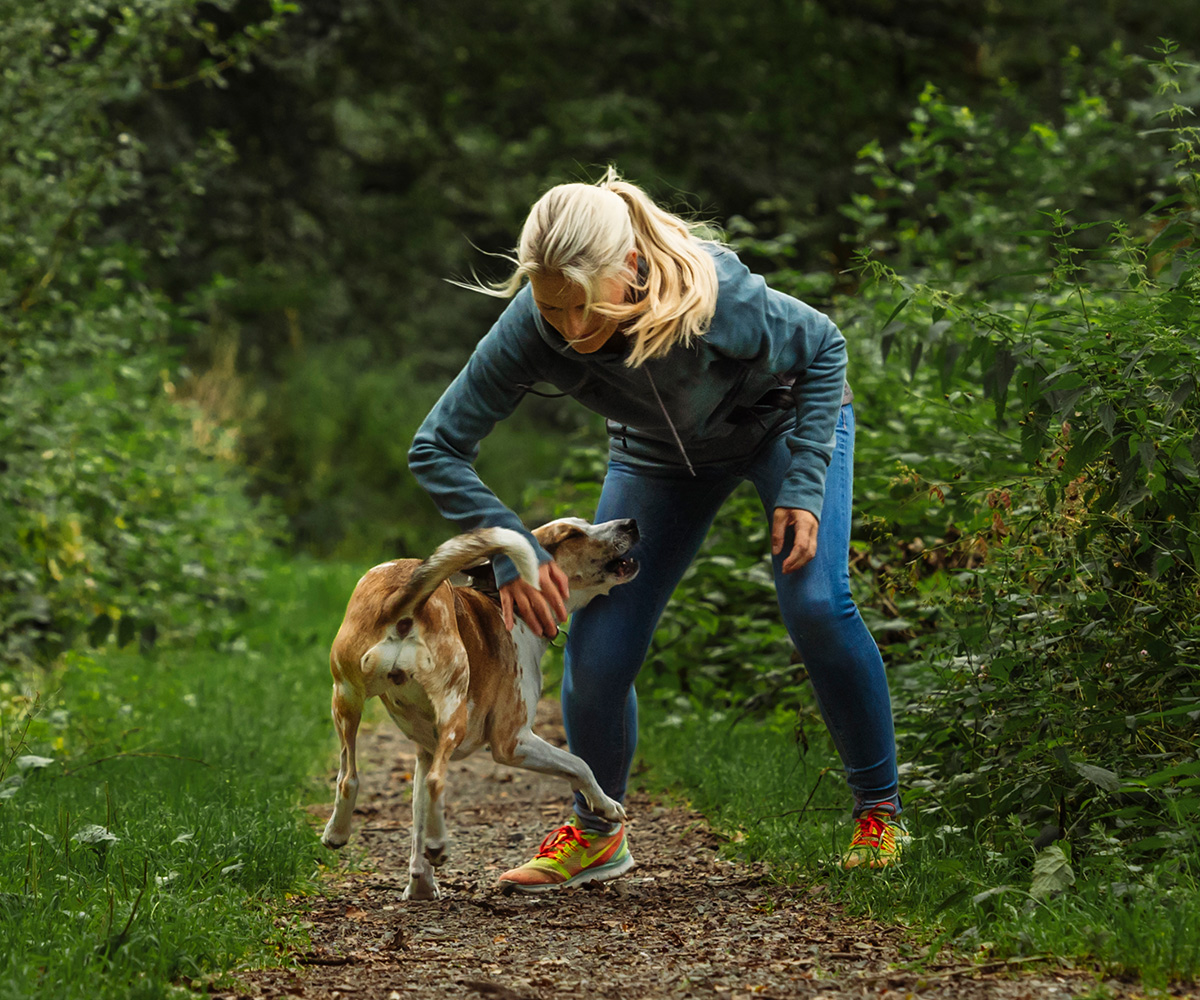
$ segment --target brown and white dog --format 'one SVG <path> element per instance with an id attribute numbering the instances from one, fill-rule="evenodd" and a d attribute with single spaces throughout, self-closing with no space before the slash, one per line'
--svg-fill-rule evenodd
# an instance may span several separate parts
<path id="1" fill-rule="evenodd" d="M 356 737 L 365 700 L 378 695 L 396 724 L 418 747 L 413 793 L 412 847 L 405 899 L 437 899 L 439 892 L 433 869 L 446 861 L 446 835 L 442 799 L 448 763 L 488 746 L 496 762 L 565 777 L 598 815 L 613 821 L 625 819 L 624 808 L 602 791 L 583 760 L 540 739 L 531 730 L 542 685 L 540 661 L 550 640 L 536 636 L 518 619 L 511 633 L 505 629 L 497 600 L 483 589 L 450 584 L 450 577 L 502 552 L 512 558 L 524 579 L 537 586 L 538 568 L 534 550 L 519 532 L 495 527 L 467 533 L 442 544 L 426 562 L 404 558 L 374 567 L 357 583 L 331 650 L 332 712 L 341 747 L 335 806 L 321 839 L 326 847 L 339 848 L 348 842 L 358 785 L 355 751 Z M 626 555 L 639 538 L 633 520 L 615 520 L 594 526 L 578 518 L 564 518 L 535 529 L 534 535 L 569 578 L 568 613 L 636 576 L 638 565 Z"/>

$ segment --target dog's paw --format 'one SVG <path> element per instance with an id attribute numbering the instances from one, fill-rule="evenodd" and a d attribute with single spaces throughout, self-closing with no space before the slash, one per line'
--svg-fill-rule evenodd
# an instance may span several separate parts
<path id="1" fill-rule="evenodd" d="M 596 814 L 611 822 L 624 822 L 628 816 L 622 804 L 611 799 L 605 798 L 592 807 Z"/>
<path id="2" fill-rule="evenodd" d="M 321 839 L 323 846 L 329 849 L 334 850 L 340 849 L 348 843 L 350 833 L 334 830 L 331 823 L 323 832 Z"/>
<path id="3" fill-rule="evenodd" d="M 433 901 L 441 898 L 440 890 L 436 882 L 432 878 L 424 879 L 412 877 L 403 894 L 403 900 L 428 901 Z"/>

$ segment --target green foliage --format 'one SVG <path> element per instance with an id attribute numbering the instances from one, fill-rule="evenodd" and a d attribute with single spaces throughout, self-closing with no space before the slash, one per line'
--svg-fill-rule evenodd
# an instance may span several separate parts
<path id="1" fill-rule="evenodd" d="M 245 642 L 234 652 L 172 650 L 169 656 L 128 652 L 69 653 L 55 672 L 38 672 L 37 701 L 0 684 L 0 904 L 0 998 L 96 998 L 161 997 L 184 984 L 200 990 L 248 961 L 272 965 L 288 947 L 303 946 L 304 927 L 278 920 L 275 911 L 289 893 L 309 890 L 322 848 L 297 808 L 298 790 L 308 788 L 315 763 L 324 766 L 335 756 L 327 716 L 321 710 L 328 678 L 325 651 L 357 572 L 288 564 L 257 585 L 275 610 L 268 623 L 256 614 L 244 620 Z"/>
<path id="2" fill-rule="evenodd" d="M 637 6 L 610 0 L 507 0 L 482 7 L 474 1 L 310 0 L 257 55 L 254 74 L 225 73 L 222 88 L 145 89 L 127 111 L 151 183 L 144 206 L 112 220 L 129 242 L 159 249 L 153 281 L 187 291 L 223 278 L 208 303 L 215 333 L 184 344 L 196 371 L 220 366 L 226 327 L 235 330 L 244 407 L 233 407 L 260 489 L 282 498 L 302 544 L 319 552 L 377 553 L 435 529 L 427 507 L 409 503 L 404 466 L 362 474 L 381 455 L 376 437 L 343 438 L 322 467 L 309 464 L 312 408 L 269 405 L 337 352 L 370 362 L 372 380 L 404 369 L 435 388 L 446 385 L 498 313 L 498 303 L 444 284 L 475 269 L 496 278 L 505 266 L 486 254 L 511 249 L 531 201 L 553 183 L 594 177 L 611 161 L 667 204 L 706 216 L 739 217 L 778 237 L 792 266 L 838 271 L 847 263 L 837 210 L 862 183 L 853 170 L 855 152 L 874 136 L 886 145 L 903 132 L 910 104 L 928 78 L 964 93 L 971 106 L 990 104 L 1002 79 L 1031 107 L 1058 110 L 1060 90 L 1083 70 L 1059 63 L 1068 46 L 1079 45 L 1076 67 L 1111 65 L 1114 39 L 1135 51 L 1167 30 L 1195 31 L 1187 0 L 1135 0 L 1103 12 L 1054 9 L 1026 0 L 990 6 L 794 3 L 732 9 L 720 0 L 660 0 Z M 194 198 L 172 198 L 162 189 L 178 163 L 236 150 L 238 169 L 204 176 Z M 369 407 L 389 421 L 396 441 L 410 439 L 420 418 L 411 386 L 398 382 Z M 232 38 L 259 6 L 226 4 L 203 8 L 219 39 Z M 332 362 L 324 374 L 333 401 L 358 399 L 359 370 Z M 188 44 L 165 54 L 164 79 L 190 79 Z M 521 489 L 520 471 L 496 462 L 492 484 L 506 500 Z M 532 478 L 552 474 L 557 458 L 529 464 Z M 342 405 L 321 412 L 346 419 Z"/>
<path id="3" fill-rule="evenodd" d="M 867 184 L 841 211 L 856 227 L 846 238 L 852 247 L 872 250 L 911 277 L 919 274 L 952 283 L 957 277 L 995 293 L 1035 288 L 1045 259 L 1045 240 L 1029 238 L 1044 227 L 1044 213 L 1068 206 L 1081 225 L 1107 218 L 1111 211 L 1154 204 L 1170 177 L 1155 145 L 1138 132 L 1139 117 L 1146 115 L 1143 62 L 1112 47 L 1102 69 L 1081 67 L 1077 52 L 1063 60 L 1062 70 L 1068 78 L 1060 105 L 1039 114 L 1022 91 L 1008 82 L 982 107 L 974 108 L 953 102 L 935 84 L 927 84 L 912 112 L 907 136 L 891 150 L 875 140 L 859 149 L 856 172 Z"/>
<path id="4" fill-rule="evenodd" d="M 280 469 L 281 504 L 298 545 L 317 553 L 371 558 L 424 557 L 454 531 L 407 469 L 407 454 L 414 432 L 443 391 L 416 357 L 389 361 L 375 357 L 365 340 L 353 340 L 339 345 L 313 345 L 283 364 L 284 375 L 273 392 L 263 396 L 247 449 L 288 457 L 288 464 Z M 517 509 L 523 487 L 559 460 L 563 428 L 580 422 L 580 413 L 563 414 L 555 401 L 531 399 L 484 442 L 475 468 L 496 494 Z"/>
<path id="5" fill-rule="evenodd" d="M 1158 206 L 1138 224 L 1070 223 L 1087 187 L 1071 202 L 1062 187 L 1040 185 L 1020 147 L 995 125 L 967 121 L 927 92 L 921 117 L 937 119 L 952 146 L 969 130 L 972 154 L 926 201 L 955 209 L 908 221 L 896 265 L 864 257 L 863 272 L 882 283 L 867 287 L 854 308 L 878 334 L 882 356 L 906 355 L 912 401 L 951 414 L 958 429 L 991 423 L 981 454 L 911 458 L 896 478 L 944 508 L 928 529 L 950 539 L 937 554 L 959 568 L 924 598 L 931 632 L 921 653 L 936 680 L 899 705 L 899 714 L 920 713 L 922 731 L 904 736 L 905 758 L 916 762 L 923 778 L 909 798 L 928 795 L 952 822 L 978 824 L 1001 847 L 1007 842 L 1005 818 L 1056 823 L 1071 836 L 1087 842 L 1093 822 L 1103 819 L 1135 850 L 1153 852 L 1177 840 L 1176 812 L 1198 804 L 1185 776 L 1196 754 L 1195 719 L 1200 712 L 1200 591 L 1197 587 L 1200 550 L 1200 338 L 1194 246 L 1195 133 L 1172 125 L 1180 113 L 1172 110 L 1157 143 L 1135 142 L 1134 126 L 1084 114 L 1094 101 L 1085 95 L 1066 114 L 1079 127 L 1078 148 L 1141 150 L 1147 177 L 1156 178 Z M 997 212 L 993 198 L 952 183 L 977 162 L 1020 180 L 1023 197 Z M 934 154 L 909 147 L 895 164 L 872 156 L 883 190 Z M 986 239 L 994 219 L 1017 225 L 1029 205 L 1040 210 L 1042 225 Z M 912 592 L 935 564 L 927 551 L 911 561 Z M 1050 178 L 1083 157 L 1036 169 Z M 1003 248 L 993 257 L 977 251 L 993 243 Z M 944 238 L 954 252 L 933 256 Z M 1150 783 L 1163 794 L 1140 794 Z M 1002 270 L 1018 261 L 1020 274 Z"/>
<path id="6" fill-rule="evenodd" d="M 173 317 L 168 303 L 137 285 L 123 261 L 114 255 L 96 263 L 105 277 L 75 288 L 75 320 L 54 339 L 46 329 L 10 348 L 0 384 L 0 448 L 5 456 L 0 498 L 9 516 L 0 543 L 0 651 L 5 659 L 46 661 L 85 638 L 94 646 L 113 636 L 123 645 L 137 638 L 148 644 L 158 635 L 221 634 L 231 611 L 243 605 L 256 571 L 279 529 L 245 494 L 245 480 L 233 466 L 228 432 L 207 422 L 197 406 L 176 401 L 162 338 Z"/>
<path id="7" fill-rule="evenodd" d="M 196 323 L 146 278 L 147 250 L 120 239 L 110 228 L 115 214 L 134 212 L 148 189 L 159 189 L 165 204 L 191 195 L 228 151 L 217 135 L 195 157 L 175 163 L 168 177 L 147 178 L 144 143 L 123 116 L 145 89 L 181 86 L 195 80 L 221 84 L 228 69 L 247 66 L 252 48 L 277 29 L 286 4 L 275 4 L 274 16 L 224 37 L 197 14 L 197 3 L 172 0 L 123 5 L 53 0 L 37 5 L 6 3 L 0 22 L 0 48 L 5 54 L 0 96 L 11 124 L 0 139 L 0 509 L 0 663 L 48 661 L 82 640 L 152 643 L 159 634 L 220 635 L 280 530 L 275 518 L 246 497 L 247 477 L 235 467 L 234 436 L 180 396 L 175 342 L 195 336 Z M 153 220 L 164 253 L 174 236 L 170 217 Z"/>

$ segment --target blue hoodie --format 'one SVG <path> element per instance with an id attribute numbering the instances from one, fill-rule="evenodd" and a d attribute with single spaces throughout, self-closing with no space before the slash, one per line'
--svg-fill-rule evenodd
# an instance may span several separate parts
<path id="1" fill-rule="evenodd" d="M 528 284 L 515 296 L 419 428 L 409 453 L 410 469 L 444 515 L 465 531 L 486 526 L 506 526 L 527 535 L 543 562 L 551 560 L 518 519 L 480 480 L 473 467 L 481 442 L 498 422 L 511 414 L 533 383 L 547 382 L 607 419 L 611 457 L 631 466 L 653 470 L 698 468 L 750 457 L 763 441 L 783 432 L 793 460 L 775 504 L 804 509 L 820 518 L 826 471 L 833 452 L 834 429 L 845 392 L 846 342 L 832 320 L 802 302 L 772 289 L 745 267 L 733 252 L 706 243 L 714 258 L 719 283 L 716 311 L 707 332 L 688 347 L 676 346 L 666 355 L 630 369 L 618 353 L 579 354 L 540 316 Z M 789 386 L 795 409 L 753 408 L 764 396 Z M 497 585 L 503 586 L 518 576 L 510 561 L 501 556 L 495 563 Z"/>

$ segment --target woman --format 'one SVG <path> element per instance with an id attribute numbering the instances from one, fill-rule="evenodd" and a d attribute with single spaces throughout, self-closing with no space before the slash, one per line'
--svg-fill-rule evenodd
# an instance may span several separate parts
<path id="1" fill-rule="evenodd" d="M 537 634 L 553 636 L 565 615 L 566 577 L 473 471 L 479 443 L 537 381 L 550 383 L 607 419 L 611 455 L 595 520 L 634 517 L 640 527 L 639 576 L 577 613 L 566 646 L 562 697 L 569 748 L 588 762 L 606 793 L 622 800 L 637 737 L 635 681 L 663 609 L 728 495 L 743 480 L 754 482 L 770 522 L 777 599 L 789 634 L 802 655 L 854 795 L 854 830 L 842 864 L 884 866 L 897 859 L 902 832 L 891 707 L 882 660 L 850 596 L 848 570 L 854 418 L 845 378 L 845 340 L 831 320 L 796 299 L 771 290 L 729 251 L 702 239 L 611 168 L 598 184 L 566 184 L 551 188 L 534 206 L 524 224 L 511 278 L 483 291 L 513 299 L 419 429 L 409 455 L 411 469 L 445 515 L 465 530 L 491 525 L 513 528 L 529 536 L 541 558 L 540 591 L 522 581 L 505 558 L 494 567 L 506 627 L 518 616 Z M 500 876 L 501 886 L 537 891 L 616 877 L 633 866 L 623 825 L 606 824 L 576 795 L 574 818 L 545 838 L 535 859 Z"/>

